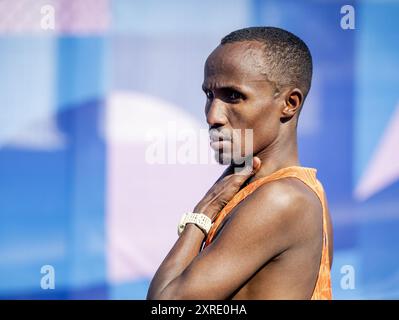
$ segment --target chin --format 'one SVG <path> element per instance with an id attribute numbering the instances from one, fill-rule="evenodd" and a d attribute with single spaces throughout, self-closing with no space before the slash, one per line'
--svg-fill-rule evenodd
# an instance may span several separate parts
<path id="1" fill-rule="evenodd" d="M 233 158 L 232 158 L 231 154 L 225 153 L 221 152 L 223 153 L 215 153 L 215 159 L 219 164 L 224 165 L 229 165 L 233 162 Z"/>
<path id="2" fill-rule="evenodd" d="M 235 157 L 230 153 L 226 153 L 220 152 L 222 153 L 215 153 L 215 159 L 219 164 L 224 165 L 229 165 L 234 164 L 234 166 L 241 166 L 245 163 L 247 165 L 251 165 L 252 163 L 252 155 L 245 157 L 241 156 L 237 156 Z"/>

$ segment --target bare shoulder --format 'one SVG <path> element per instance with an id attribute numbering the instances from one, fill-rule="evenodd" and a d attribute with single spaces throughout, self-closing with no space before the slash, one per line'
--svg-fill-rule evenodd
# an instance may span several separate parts
<path id="1" fill-rule="evenodd" d="M 262 266 L 247 284 L 241 287 L 234 298 L 241 299 L 272 299 L 281 298 L 306 299 L 311 296 L 318 273 L 322 244 L 323 208 L 317 195 L 306 185 L 297 178 L 285 178 L 280 180 L 266 183 L 257 189 L 236 207 L 236 216 L 232 218 L 232 224 L 237 225 L 236 230 L 241 229 L 243 235 L 240 240 L 246 248 L 251 247 L 250 253 L 247 254 L 249 261 L 259 256 L 264 258 Z"/>
<path id="2" fill-rule="evenodd" d="M 313 251 L 319 253 L 321 246 L 322 220 L 322 205 L 312 190 L 296 178 L 285 178 L 280 180 L 269 182 L 259 187 L 236 206 L 218 232 L 213 242 L 208 248 L 208 252 L 218 252 L 214 255 L 225 255 L 227 251 L 234 256 L 246 257 L 259 268 L 262 264 L 287 251 L 307 250 L 311 247 Z"/>
<path id="3" fill-rule="evenodd" d="M 298 179 L 294 178 L 286 178 L 270 182 L 261 186 L 236 207 L 237 211 L 242 211 L 251 212 L 252 220 L 255 219 L 256 223 L 260 225 L 268 225 L 272 224 L 276 231 L 280 231 L 288 242 L 285 244 L 296 243 L 303 241 L 312 240 L 320 236 L 322 228 L 322 205 L 316 194 L 306 185 Z"/>

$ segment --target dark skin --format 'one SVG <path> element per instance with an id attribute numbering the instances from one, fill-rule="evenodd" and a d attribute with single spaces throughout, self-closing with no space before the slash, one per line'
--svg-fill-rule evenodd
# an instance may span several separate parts
<path id="1" fill-rule="evenodd" d="M 310 299 L 317 279 L 322 249 L 322 206 L 316 194 L 296 178 L 286 178 L 263 185 L 234 208 L 209 246 L 200 252 L 201 245 L 205 238 L 204 233 L 194 224 L 189 223 L 159 268 L 152 281 L 147 295 L 147 299 Z M 210 129 L 229 131 L 248 128 L 253 129 L 253 157 L 252 167 L 246 167 L 240 174 L 234 173 L 234 164 L 230 165 L 193 210 L 214 219 L 227 202 L 246 184 L 268 175 L 279 169 L 289 166 L 299 165 L 297 149 L 296 120 L 304 98 L 302 91 L 297 87 L 277 88 L 275 83 L 266 80 L 267 67 L 264 63 L 263 56 L 264 45 L 256 41 L 249 41 L 226 44 L 215 49 L 206 61 L 203 89 L 207 97 L 205 112 Z M 231 157 L 228 152 L 221 152 L 218 159 L 222 164 Z M 330 249 L 332 254 L 332 234 L 330 219 L 328 218 Z M 224 143 L 234 145 L 234 139 Z"/>

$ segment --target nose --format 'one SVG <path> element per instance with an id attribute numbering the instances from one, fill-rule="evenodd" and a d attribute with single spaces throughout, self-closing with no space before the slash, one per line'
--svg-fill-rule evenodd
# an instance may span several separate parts
<path id="1" fill-rule="evenodd" d="M 217 99 L 215 99 L 211 104 L 206 107 L 206 115 L 207 123 L 208 123 L 210 127 L 218 127 L 227 124 L 227 118 L 225 114 L 225 110 L 222 102 Z"/>

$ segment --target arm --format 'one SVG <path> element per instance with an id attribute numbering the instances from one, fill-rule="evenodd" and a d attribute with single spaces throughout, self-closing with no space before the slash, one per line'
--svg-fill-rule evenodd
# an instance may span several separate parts
<path id="1" fill-rule="evenodd" d="M 231 218 L 225 226 L 223 230 L 210 246 L 198 254 L 201 243 L 204 237 L 201 231 L 192 226 L 184 232 L 160 267 L 152 282 L 148 295 L 148 299 L 226 299 L 245 282 L 265 263 L 288 248 L 298 240 L 298 235 L 301 231 L 295 222 L 298 218 L 298 209 L 303 208 L 303 200 L 291 195 L 287 196 L 280 182 L 274 182 L 261 187 L 237 206 L 233 211 Z"/>
<path id="2" fill-rule="evenodd" d="M 188 224 L 173 247 L 162 263 L 151 282 L 147 295 L 147 299 L 158 299 L 165 298 L 163 291 L 173 280 L 180 276 L 198 254 L 205 236 L 205 234 L 196 226 L 192 224 Z M 247 167 L 238 174 L 234 174 L 234 168 L 231 166 L 227 168 L 194 209 L 194 212 L 200 212 L 206 215 L 213 220 L 220 211 L 225 205 L 238 191 L 245 181 L 259 170 L 261 162 L 258 157 L 254 157 L 252 167 Z"/>
<path id="3" fill-rule="evenodd" d="M 201 244 L 204 239 L 205 235 L 199 228 L 192 224 L 187 224 L 185 229 L 171 250 L 162 263 L 155 275 L 152 281 L 147 295 L 147 299 L 175 299 L 176 295 L 170 291 L 170 284 L 179 277 L 199 253 Z"/>
<path id="4" fill-rule="evenodd" d="M 158 299 L 165 298 L 163 291 L 172 281 L 182 274 L 199 252 L 205 235 L 198 227 L 192 224 L 187 224 L 185 229 L 167 256 L 162 263 L 155 275 L 151 283 L 147 296 L 148 299 Z M 242 184 L 260 168 L 260 160 L 256 156 L 253 161 L 253 167 L 246 168 L 239 174 L 233 174 L 233 167 L 228 167 L 203 198 L 195 207 L 194 212 L 200 212 L 206 215 L 213 220 L 224 206 L 238 191 Z"/>

